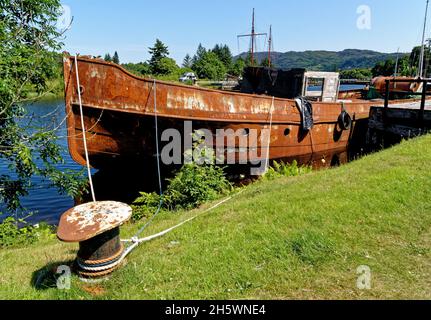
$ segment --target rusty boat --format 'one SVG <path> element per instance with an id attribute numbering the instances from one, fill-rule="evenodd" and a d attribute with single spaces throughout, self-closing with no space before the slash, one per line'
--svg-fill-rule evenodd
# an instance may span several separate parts
<path id="1" fill-rule="evenodd" d="M 272 161 L 290 161 L 294 159 L 301 163 L 318 165 L 342 162 L 348 149 L 364 139 L 371 107 L 383 105 L 383 99 L 365 100 L 363 90 L 340 91 L 340 81 L 337 73 L 297 71 L 279 77 L 279 86 L 295 87 L 288 96 L 280 94 L 276 84 L 272 83 L 273 90 L 257 90 L 259 83 L 245 85 L 242 91 L 224 91 L 161 81 L 139 77 L 127 71 L 120 66 L 100 59 L 83 56 L 78 57 L 76 67 L 74 57 L 65 54 L 64 61 L 65 101 L 67 117 L 69 151 L 73 159 L 81 165 L 86 165 L 82 134 L 86 135 L 91 166 L 97 169 L 112 169 L 120 166 L 133 167 L 147 163 L 146 171 L 149 179 L 154 173 L 151 167 L 157 153 L 155 139 L 154 120 L 156 113 L 153 105 L 157 102 L 157 114 L 160 133 L 165 129 L 175 128 L 182 132 L 185 121 L 191 121 L 196 129 L 204 128 L 214 133 L 214 148 L 217 129 L 243 130 L 245 135 L 251 129 L 262 130 L 271 126 L 271 134 L 269 143 L 257 143 L 258 154 L 265 155 Z M 293 95 L 300 95 L 312 105 L 313 126 L 305 130 L 303 115 Z M 81 125 L 79 107 L 80 96 L 84 112 L 85 134 Z M 173 170 L 174 166 L 164 166 L 165 173 Z M 229 152 L 236 152 L 240 158 L 240 149 Z M 80 77 L 78 86 L 76 69 Z M 390 103 L 401 103 L 395 100 Z"/>

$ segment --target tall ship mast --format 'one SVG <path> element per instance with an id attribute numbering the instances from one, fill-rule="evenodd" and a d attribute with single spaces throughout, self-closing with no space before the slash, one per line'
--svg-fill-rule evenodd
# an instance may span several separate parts
<path id="1" fill-rule="evenodd" d="M 267 36 L 267 34 L 265 33 L 256 33 L 255 28 L 255 10 L 253 7 L 252 22 L 252 27 L 251 32 L 250 34 L 238 35 L 238 39 L 241 38 L 247 37 L 251 37 L 250 56 L 250 65 L 253 66 L 255 65 L 255 60 L 254 56 L 256 51 L 256 37 L 261 36 Z"/>
<path id="2" fill-rule="evenodd" d="M 425 15 L 423 32 L 422 36 L 421 51 L 419 62 L 419 71 L 418 76 L 422 78 L 426 72 L 426 70 L 424 70 L 425 50 L 425 37 L 427 24 L 427 20 L 429 4 L 429 0 L 427 0 L 426 5 Z"/>
<path id="3" fill-rule="evenodd" d="M 272 51 L 272 42 L 273 44 L 272 35 L 272 24 L 270 27 L 270 30 L 268 42 L 268 65 L 270 69 L 272 65 L 272 59 L 271 55 Z"/>

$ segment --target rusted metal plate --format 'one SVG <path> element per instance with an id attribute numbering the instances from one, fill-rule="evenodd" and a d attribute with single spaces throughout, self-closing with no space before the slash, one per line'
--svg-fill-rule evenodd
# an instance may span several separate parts
<path id="1" fill-rule="evenodd" d="M 126 112 L 132 114 L 154 116 L 154 85 L 156 86 L 158 111 L 158 117 L 168 117 L 183 120 L 235 122 L 268 123 L 269 115 L 272 105 L 272 97 L 234 92 L 215 90 L 160 81 L 154 81 L 150 79 L 140 78 L 129 73 L 119 66 L 98 60 L 82 57 L 78 59 L 78 67 L 81 86 L 83 90 L 82 99 L 84 106 L 101 109 Z M 300 124 L 300 114 L 293 99 L 275 98 L 273 122 Z M 75 70 L 73 58 L 65 58 L 65 80 L 67 97 L 66 102 L 72 105 L 77 105 L 78 101 Z M 314 105 L 324 107 L 321 112 L 317 112 L 315 120 L 324 122 L 337 120 L 341 103 L 318 103 Z M 351 104 L 358 116 L 367 117 L 370 104 L 365 101 L 356 101 Z"/>
<path id="2" fill-rule="evenodd" d="M 71 209 L 64 213 L 61 218 L 57 233 L 58 238 L 65 242 L 80 242 L 88 240 L 108 231 L 118 227 L 130 219 L 132 212 L 132 208 L 126 204 L 110 201 L 106 201 L 102 202 L 94 202 L 81 205 Z"/>
<path id="3" fill-rule="evenodd" d="M 215 134 L 217 129 L 254 129 L 259 131 L 269 127 L 272 105 L 272 97 L 209 89 L 141 78 L 131 74 L 118 65 L 87 57 L 78 57 L 78 65 L 81 87 L 85 126 L 91 165 L 95 168 L 102 169 L 121 159 L 123 163 L 139 162 L 143 159 L 151 159 L 156 153 L 154 131 L 154 103 L 156 99 L 160 133 L 165 129 L 176 129 L 183 133 L 184 121 L 193 121 L 194 129 L 208 129 Z M 313 115 L 315 127 L 304 135 L 301 128 L 301 116 L 294 100 L 274 98 L 272 133 L 269 154 L 271 160 L 299 157 L 320 152 L 328 152 L 347 148 L 352 136 L 360 136 L 356 132 L 357 124 L 368 120 L 371 106 L 384 105 L 383 101 L 358 100 L 359 94 L 338 96 L 349 101 L 326 102 L 313 102 Z M 64 68 L 69 151 L 73 159 L 81 165 L 86 165 L 79 111 L 74 57 L 64 56 Z M 353 118 L 352 130 L 337 131 L 338 118 L 342 110 L 346 110 Z M 262 145 L 259 141 L 256 147 L 257 153 L 266 155 L 267 144 Z M 394 105 L 400 101 L 391 101 Z"/>

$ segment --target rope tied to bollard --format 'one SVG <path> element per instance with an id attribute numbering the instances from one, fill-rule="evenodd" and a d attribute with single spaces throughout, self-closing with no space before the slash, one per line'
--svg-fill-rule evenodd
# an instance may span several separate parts
<path id="1" fill-rule="evenodd" d="M 77 87 L 78 98 L 80 110 L 81 126 L 82 130 L 83 138 L 84 151 L 86 160 L 87 174 L 90 186 L 91 193 L 93 201 L 94 202 L 96 202 L 96 198 L 94 188 L 91 172 L 91 166 L 90 164 L 88 148 L 86 136 L 86 132 L 84 120 L 83 106 L 82 102 L 81 89 L 79 74 L 78 65 L 78 61 L 77 56 L 79 55 L 75 55 L 74 59 L 75 61 L 75 71 L 76 75 Z"/>
<path id="2" fill-rule="evenodd" d="M 138 238 L 154 221 L 154 219 L 161 213 L 164 202 L 162 184 L 159 142 L 159 132 L 157 102 L 157 83 L 154 79 L 153 86 L 154 114 L 155 120 L 155 135 L 156 157 L 160 203 L 155 213 L 131 239 L 120 240 L 121 243 L 119 251 L 104 259 L 87 260 L 81 257 L 79 252 L 76 260 L 76 264 L 79 268 L 78 273 L 87 277 L 97 277 L 104 276 L 110 273 L 120 266 L 131 252 L 141 244 L 161 237 L 177 229 L 186 224 L 191 222 L 200 216 L 213 210 L 227 202 L 242 192 L 242 191 L 219 202 L 213 206 L 181 222 L 174 226 L 160 232 L 144 238 Z M 90 163 L 84 118 L 83 104 L 81 92 L 78 63 L 78 54 L 74 58 L 78 97 L 81 125 L 83 136 L 84 151 L 87 165 L 87 172 L 93 203 L 83 209 L 79 212 L 78 208 L 83 206 L 75 207 L 77 214 L 94 214 L 95 210 L 99 213 L 109 206 L 107 202 L 97 202 L 91 174 L 91 167 Z M 104 233 L 98 235 L 94 235 L 94 240 Z M 123 244 L 129 244 L 126 248 Z M 113 205 L 110 201 L 109 205 Z M 80 245 L 84 242 L 80 241 Z M 98 241 L 97 245 L 101 244 Z M 87 241 L 94 241 L 90 239 Z M 105 219 L 110 217 L 106 216 Z"/>
<path id="3" fill-rule="evenodd" d="M 77 210 L 80 206 L 70 209 L 75 213 L 75 217 L 78 221 L 84 217 L 90 216 L 89 220 L 91 223 L 91 215 L 103 213 L 103 219 L 112 220 L 109 214 L 123 217 L 110 226 L 104 228 L 100 227 L 100 232 L 91 234 L 92 238 L 87 237 L 78 241 L 62 240 L 70 242 L 80 242 L 80 246 L 85 242 L 86 246 L 88 241 L 93 241 L 92 246 L 98 250 L 108 242 L 113 239 L 117 242 L 108 249 L 109 256 L 105 255 L 92 255 L 88 254 L 88 247 L 78 253 L 76 264 L 79 268 L 78 273 L 86 277 L 98 277 L 107 275 L 119 267 L 124 261 L 129 254 L 141 244 L 160 238 L 212 211 L 230 201 L 246 190 L 244 189 L 222 200 L 205 210 L 198 212 L 189 218 L 182 221 L 175 225 L 157 233 L 140 239 L 141 234 L 153 223 L 155 219 L 162 211 L 164 203 L 164 196 L 162 183 L 161 162 L 159 134 L 158 112 L 157 97 L 157 83 L 154 78 L 153 83 L 154 120 L 156 159 L 160 201 L 157 209 L 147 222 L 143 225 L 133 237 L 129 239 L 119 239 L 119 225 L 130 219 L 131 213 L 131 207 L 124 204 L 116 203 L 107 201 L 101 202 L 97 202 L 91 174 L 90 156 L 88 149 L 88 142 L 86 138 L 86 131 L 78 63 L 78 54 L 74 56 L 75 65 L 76 79 L 81 125 L 83 136 L 84 150 L 87 168 L 87 172 L 93 203 L 87 204 L 88 206 L 81 210 Z M 269 114 L 269 134 L 266 153 L 265 172 L 269 168 L 271 140 L 273 125 L 273 116 L 275 105 L 275 99 L 273 96 Z M 107 231 L 116 231 L 111 234 L 112 238 L 106 237 Z M 126 213 L 124 211 L 126 207 L 130 211 Z M 104 221 L 97 221 L 102 225 Z M 111 208 L 114 208 L 114 210 L 106 210 Z"/>

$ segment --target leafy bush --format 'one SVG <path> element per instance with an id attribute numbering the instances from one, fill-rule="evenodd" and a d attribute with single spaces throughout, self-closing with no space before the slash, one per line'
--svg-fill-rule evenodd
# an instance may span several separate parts
<path id="1" fill-rule="evenodd" d="M 232 186 L 225 176 L 223 168 L 213 165 L 200 165 L 192 163 L 185 165 L 181 168 L 173 179 L 169 180 L 169 184 L 163 196 L 163 209 L 173 211 L 183 209 L 189 210 L 197 207 L 205 202 L 214 200 L 222 195 L 226 194 L 231 190 Z M 157 193 L 141 193 L 141 196 L 135 200 L 133 210 L 134 208 L 133 220 L 137 221 L 154 213 L 157 209 L 162 199 Z"/>
<path id="2" fill-rule="evenodd" d="M 34 243 L 36 241 L 37 237 L 33 227 L 29 227 L 19 228 L 17 222 L 14 218 L 6 218 L 0 225 L 0 247 L 3 248 L 19 245 Z"/>
<path id="3" fill-rule="evenodd" d="M 214 200 L 222 194 L 226 194 L 231 189 L 231 185 L 225 176 L 223 168 L 213 165 L 198 165 L 194 163 L 184 165 L 175 177 L 175 178 L 171 180 L 167 191 L 166 204 L 168 208 L 172 210 L 183 209 L 192 209 L 208 201 Z"/>
<path id="4" fill-rule="evenodd" d="M 296 160 L 294 160 L 291 164 L 287 163 L 274 161 L 273 166 L 269 168 L 267 172 L 264 176 L 265 179 L 272 180 L 276 178 L 283 177 L 288 177 L 297 176 L 309 173 L 312 171 L 312 168 L 307 166 L 299 166 Z"/>
<path id="5" fill-rule="evenodd" d="M 133 211 L 132 216 L 132 221 L 136 222 L 141 220 L 154 214 L 157 210 L 160 203 L 161 199 L 160 195 L 153 193 L 149 193 L 141 192 L 139 197 L 135 200 L 132 206 Z"/>
<path id="6" fill-rule="evenodd" d="M 33 226 L 28 226 L 24 220 L 17 220 L 11 217 L 4 220 L 0 225 L 0 248 L 5 248 L 25 246 L 36 242 L 40 239 L 51 239 L 56 237 L 53 227 L 46 224 L 40 224 Z M 19 227 L 20 224 L 27 225 L 23 227 Z"/>

